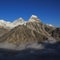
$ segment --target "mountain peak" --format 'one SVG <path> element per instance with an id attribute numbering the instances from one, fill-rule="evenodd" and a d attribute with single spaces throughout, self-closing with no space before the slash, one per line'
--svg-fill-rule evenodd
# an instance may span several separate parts
<path id="1" fill-rule="evenodd" d="M 29 22 L 39 22 L 40 20 L 36 15 L 32 15 L 29 20 Z"/>
<path id="2" fill-rule="evenodd" d="M 16 20 L 25 20 L 21 17 Z"/>
<path id="3" fill-rule="evenodd" d="M 12 23 L 14 26 L 15 27 L 16 26 L 25 24 L 25 20 L 24 19 L 20 17 L 20 18 L 16 20 Z"/>
<path id="4" fill-rule="evenodd" d="M 39 18 L 35 15 L 32 15 L 31 18 Z"/>
<path id="5" fill-rule="evenodd" d="M 24 20 L 24 19 L 20 17 L 19 19 L 18 17 L 18 19 L 14 21 L 14 23 L 21 22 L 25 21 Z"/>
<path id="6" fill-rule="evenodd" d="M 21 23 L 25 20 L 22 18 L 20 18 L 16 20 L 12 23 L 14 24 Z"/>

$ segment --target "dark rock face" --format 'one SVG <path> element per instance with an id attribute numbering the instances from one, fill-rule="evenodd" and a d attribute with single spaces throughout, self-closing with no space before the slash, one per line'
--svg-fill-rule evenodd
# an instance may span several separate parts
<path id="1" fill-rule="evenodd" d="M 44 25 L 44 28 L 50 35 L 52 31 L 56 29 L 55 27 L 49 26 L 48 25 Z"/>
<path id="2" fill-rule="evenodd" d="M 45 25 L 44 27 L 47 32 L 54 38 L 58 41 L 60 40 L 60 28 L 52 27 Z"/>
<path id="3" fill-rule="evenodd" d="M 60 40 L 60 28 L 52 27 L 44 25 L 46 26 L 44 27 L 47 32 L 54 38 L 58 41 Z"/>
<path id="4" fill-rule="evenodd" d="M 51 36 L 55 38 L 56 40 L 60 40 L 60 28 L 56 28 L 56 29 L 52 31 Z"/>

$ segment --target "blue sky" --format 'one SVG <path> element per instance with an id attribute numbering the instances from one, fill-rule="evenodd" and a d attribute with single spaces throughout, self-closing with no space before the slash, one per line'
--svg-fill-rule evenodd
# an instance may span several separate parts
<path id="1" fill-rule="evenodd" d="M 7 21 L 15 21 L 13 20 L 20 18 L 18 17 L 22 17 L 26 20 L 28 20 L 31 15 L 33 14 L 38 16 L 42 21 L 44 23 L 52 24 L 56 26 L 60 26 L 60 0 L 0 0 L 0 19 L 5 19 Z"/>

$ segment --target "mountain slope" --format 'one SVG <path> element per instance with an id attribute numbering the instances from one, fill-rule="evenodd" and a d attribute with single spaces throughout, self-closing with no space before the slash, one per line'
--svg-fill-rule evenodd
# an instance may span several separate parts
<path id="1" fill-rule="evenodd" d="M 2 36 L 10 30 L 3 28 L 5 27 L 0 27 L 0 38 Z"/>
<path id="2" fill-rule="evenodd" d="M 6 34 L 4 35 L 0 38 L 0 42 L 6 42 L 6 41 L 10 43 L 12 43 L 18 45 L 24 43 L 22 44 L 26 43 L 24 44 L 34 42 L 40 42 L 47 39 L 47 37 L 46 36 L 35 31 L 30 29 L 23 25 L 18 25 L 20 26 L 16 27 L 10 31 Z"/>

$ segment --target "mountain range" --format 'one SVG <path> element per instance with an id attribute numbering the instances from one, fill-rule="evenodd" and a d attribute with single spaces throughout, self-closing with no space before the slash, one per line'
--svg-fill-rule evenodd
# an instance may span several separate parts
<path id="1" fill-rule="evenodd" d="M 60 41 L 60 28 L 54 26 L 50 24 L 44 24 L 36 15 L 32 15 L 28 21 L 26 21 L 22 18 L 20 18 L 12 22 L 7 22 L 3 20 L 0 20 L 0 48 L 4 48 L 17 49 L 17 50 L 21 48 L 22 48 L 21 45 L 23 46 L 23 44 L 25 48 L 27 44 L 27 46 L 28 46 L 34 43 L 39 43 L 43 42 L 54 43 L 58 41 Z"/>
<path id="2" fill-rule="evenodd" d="M 40 21 L 41 22 L 40 18 L 39 20 L 37 16 L 33 15 L 32 15 L 29 20 L 30 21 L 26 21 L 22 18 L 21 17 L 17 19 L 12 22 L 6 21 L 2 19 L 1 21 L 0 19 L 0 27 L 9 28 L 13 28 L 19 25 L 21 25 L 25 24 L 25 26 L 27 22 L 28 22 Z M 53 26 L 54 25 L 48 24 L 45 25 Z"/>

